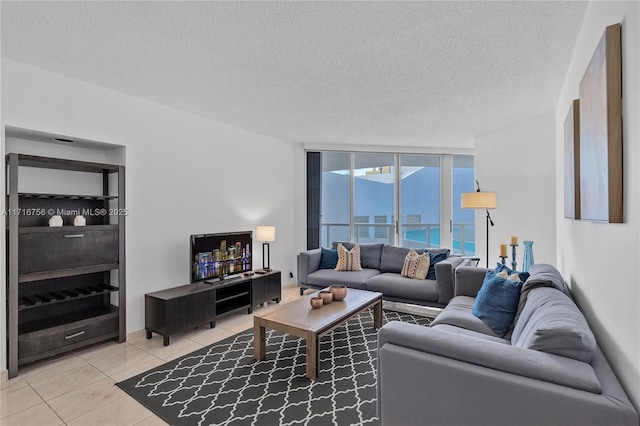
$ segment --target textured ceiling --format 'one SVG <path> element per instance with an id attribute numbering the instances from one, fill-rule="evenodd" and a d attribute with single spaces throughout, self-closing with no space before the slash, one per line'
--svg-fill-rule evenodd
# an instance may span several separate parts
<path id="1" fill-rule="evenodd" d="M 586 9 L 582 2 L 137 2 L 1 2 L 1 56 L 288 141 L 305 143 L 469 147 L 472 138 L 553 110 Z"/>

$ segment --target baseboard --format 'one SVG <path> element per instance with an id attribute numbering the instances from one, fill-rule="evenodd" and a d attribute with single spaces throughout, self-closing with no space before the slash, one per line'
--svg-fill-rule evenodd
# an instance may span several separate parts
<path id="1" fill-rule="evenodd" d="M 408 313 L 431 318 L 435 318 L 443 309 L 434 307 L 419 305 L 401 302 L 398 302 L 383 300 L 383 309 L 391 310 Z"/>

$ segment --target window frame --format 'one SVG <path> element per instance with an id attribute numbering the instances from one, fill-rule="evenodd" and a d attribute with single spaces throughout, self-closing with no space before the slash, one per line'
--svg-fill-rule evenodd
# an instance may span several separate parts
<path id="1" fill-rule="evenodd" d="M 393 244 L 399 246 L 402 242 L 402 220 L 397 218 L 402 218 L 401 203 L 402 199 L 401 182 L 401 156 L 406 155 L 426 155 L 439 157 L 440 167 L 440 247 L 446 247 L 453 250 L 453 201 L 453 157 L 459 155 L 473 157 L 473 152 L 436 153 L 432 152 L 401 152 L 362 150 L 306 149 L 305 152 L 320 152 L 321 157 L 324 153 L 341 153 L 348 154 L 350 167 L 349 172 L 349 231 L 350 241 L 356 241 L 356 227 L 355 206 L 355 160 L 356 154 L 368 153 L 373 154 L 389 154 L 393 155 L 394 179 L 394 206 L 391 229 L 394 237 Z M 319 246 L 323 244 L 323 230 L 322 217 L 320 217 Z M 367 234 L 372 235 L 371 229 L 367 228 Z M 464 255 L 474 255 L 468 252 Z M 319 172 L 322 176 L 322 167 Z M 373 236 L 376 232 L 375 226 Z M 325 243 L 330 245 L 331 241 Z M 322 212 L 322 205 L 319 210 Z M 461 242 L 462 247 L 465 242 Z"/>

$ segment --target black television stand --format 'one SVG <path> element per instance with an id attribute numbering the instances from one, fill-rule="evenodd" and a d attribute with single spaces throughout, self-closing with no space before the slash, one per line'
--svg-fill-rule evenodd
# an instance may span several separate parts
<path id="1" fill-rule="evenodd" d="M 269 301 L 281 302 L 281 271 L 272 271 L 265 274 L 251 277 L 240 276 L 217 281 L 211 280 L 204 281 L 207 285 L 196 283 L 145 294 L 145 326 L 147 339 L 152 338 L 152 332 L 162 335 L 164 346 L 169 345 L 169 336 L 208 323 L 211 328 L 215 327 L 216 317 L 223 314 L 246 309 L 248 314 L 252 313 L 253 307 Z"/>

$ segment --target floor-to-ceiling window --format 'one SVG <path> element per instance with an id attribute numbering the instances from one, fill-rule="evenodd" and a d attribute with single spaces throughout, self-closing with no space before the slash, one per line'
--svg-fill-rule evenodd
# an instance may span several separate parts
<path id="1" fill-rule="evenodd" d="M 460 192 L 473 191 L 473 157 L 465 155 L 443 155 L 348 152 L 321 152 L 320 227 L 320 246 L 329 247 L 333 241 L 353 241 L 363 243 L 378 242 L 417 248 L 444 247 L 451 248 L 454 254 L 475 255 L 473 212 L 460 209 Z"/>
<path id="2" fill-rule="evenodd" d="M 430 155 L 400 155 L 400 189 L 399 193 L 401 225 L 400 233 L 402 246 L 416 248 L 440 247 L 441 243 L 440 226 L 441 199 L 440 182 L 440 156 Z"/>
<path id="3" fill-rule="evenodd" d="M 354 241 L 362 243 L 382 243 L 393 244 L 395 240 L 394 229 L 395 195 L 395 171 L 393 154 L 361 153 L 354 153 L 354 180 Z"/>
<path id="4" fill-rule="evenodd" d="M 351 211 L 350 192 L 351 182 L 350 178 L 351 162 L 351 154 L 342 152 L 323 152 L 321 156 L 321 185 L 320 242 L 322 247 L 329 247 L 332 241 L 350 241 L 350 236 Z"/>
<path id="5" fill-rule="evenodd" d="M 461 194 L 464 192 L 472 192 L 475 190 L 474 183 L 474 161 L 473 156 L 465 155 L 454 155 L 452 159 L 453 163 L 452 172 L 452 230 L 453 234 L 452 253 L 464 255 L 475 255 L 475 210 L 461 208 Z"/>

